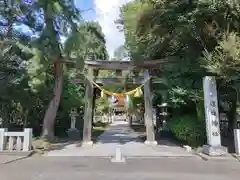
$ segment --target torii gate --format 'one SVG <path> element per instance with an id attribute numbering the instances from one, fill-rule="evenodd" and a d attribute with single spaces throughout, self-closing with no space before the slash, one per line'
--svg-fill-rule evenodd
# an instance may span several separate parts
<path id="1" fill-rule="evenodd" d="M 151 93 L 150 83 L 161 83 L 160 79 L 156 78 L 153 74 L 154 70 L 162 68 L 165 63 L 169 64 L 171 62 L 175 61 L 175 58 L 170 58 L 166 59 L 150 61 L 145 61 L 138 64 L 134 64 L 130 61 L 109 61 L 103 60 L 89 61 L 85 61 L 85 68 L 87 69 L 87 73 L 88 79 L 85 79 L 86 88 L 85 91 L 85 102 L 84 117 L 83 138 L 82 145 L 92 145 L 93 143 L 91 138 L 92 134 L 93 108 L 94 98 L 94 86 L 93 81 L 97 84 L 119 84 L 118 81 L 122 75 L 122 71 L 127 70 L 131 71 L 138 76 L 133 79 L 129 80 L 125 83 L 130 84 L 142 84 L 145 79 L 151 75 L 151 79 L 144 83 L 144 95 L 145 115 L 144 120 L 145 118 L 146 133 L 147 137 L 145 143 L 146 144 L 153 145 L 157 144 L 155 138 L 155 134 L 153 120 L 152 91 Z M 99 78 L 98 76 L 99 70 L 111 70 L 115 71 L 116 77 L 114 78 Z M 144 70 L 144 76 L 138 75 L 139 69 Z M 74 83 L 84 83 L 81 79 L 80 81 Z"/>

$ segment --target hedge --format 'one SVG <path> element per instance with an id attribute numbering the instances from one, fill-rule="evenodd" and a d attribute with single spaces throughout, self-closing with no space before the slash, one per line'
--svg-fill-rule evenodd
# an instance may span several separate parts
<path id="1" fill-rule="evenodd" d="M 205 125 L 204 121 L 196 119 L 198 118 L 188 115 L 184 115 L 186 116 L 179 117 L 175 117 L 170 120 L 168 124 L 169 128 L 176 138 L 181 141 L 186 143 L 191 146 L 195 147 L 200 146 L 204 144 L 206 140 Z"/>

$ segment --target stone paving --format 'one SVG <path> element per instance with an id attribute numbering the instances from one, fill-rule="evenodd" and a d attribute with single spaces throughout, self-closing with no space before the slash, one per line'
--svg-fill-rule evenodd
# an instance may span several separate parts
<path id="1" fill-rule="evenodd" d="M 192 158 L 187 158 L 171 159 L 165 157 L 153 159 L 143 159 L 139 158 L 135 159 L 129 159 L 124 163 L 111 163 L 108 158 L 98 157 L 30 157 L 30 158 L 4 165 L 0 165 L 0 180 L 51 180 L 68 180 L 66 179 L 77 180 L 81 179 L 86 180 L 95 180 L 99 179 L 110 180 L 181 180 L 224 180 L 228 179 L 233 180 L 238 180 L 240 176 L 240 164 L 236 161 L 204 161 L 200 159 Z"/>
<path id="2" fill-rule="evenodd" d="M 44 155 L 47 156 L 90 156 L 107 157 L 115 155 L 116 148 L 120 148 L 121 152 L 122 152 L 123 156 L 130 157 L 189 157 L 198 157 L 188 152 L 183 148 L 171 143 L 167 141 L 161 141 L 159 145 L 155 147 L 151 147 L 146 145 L 138 138 L 139 134 L 133 131 L 125 121 L 114 121 L 110 126 L 99 138 L 96 144 L 91 147 L 79 147 L 78 144 L 73 144 L 66 146 L 62 149 L 51 151 Z"/>

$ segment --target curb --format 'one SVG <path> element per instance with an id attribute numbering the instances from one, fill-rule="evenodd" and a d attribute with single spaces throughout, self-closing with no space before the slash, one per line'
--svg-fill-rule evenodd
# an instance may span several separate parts
<path id="1" fill-rule="evenodd" d="M 195 158 L 193 159 L 198 158 L 198 156 L 123 156 L 127 158 L 125 159 L 136 159 L 140 158 L 147 159 L 165 159 L 163 158 L 170 159 L 180 159 L 191 158 Z"/>
<path id="2" fill-rule="evenodd" d="M 197 157 L 198 156 L 203 160 L 207 161 L 211 160 L 216 161 L 240 161 L 240 157 L 239 159 L 236 157 L 235 157 L 232 155 L 231 154 L 227 156 L 219 156 L 213 157 L 206 155 L 202 153 L 196 153 Z"/>
<path id="3" fill-rule="evenodd" d="M 126 158 L 127 159 L 165 159 L 163 158 L 170 159 L 181 159 L 186 158 L 199 159 L 199 157 L 195 155 L 191 156 L 163 156 L 165 155 L 161 156 L 148 156 L 138 155 L 140 156 L 134 155 L 136 156 L 132 155 L 128 156 L 123 155 L 122 157 Z M 111 159 L 115 157 L 115 155 L 110 155 L 109 157 L 109 155 L 93 156 L 86 156 L 88 155 L 84 156 L 85 155 L 79 156 L 59 156 L 55 155 L 57 156 L 43 156 L 46 157 L 72 157 L 93 158 L 98 158 Z"/>
<path id="4" fill-rule="evenodd" d="M 32 156 L 35 152 L 34 151 L 30 151 L 28 152 L 23 152 L 26 154 L 24 156 L 20 156 L 20 157 L 6 162 L 2 164 L 9 164 L 15 162 L 19 160 L 27 159 L 27 158 Z M 17 154 L 19 153 L 12 153 L 13 154 L 11 155 L 11 153 L 4 153 L 5 154 L 3 155 L 15 156 L 19 156 Z M 21 154 L 20 152 L 19 154 Z"/>
<path id="5" fill-rule="evenodd" d="M 232 158 L 233 157 L 236 159 L 240 162 L 240 156 L 236 154 L 232 154 Z"/>

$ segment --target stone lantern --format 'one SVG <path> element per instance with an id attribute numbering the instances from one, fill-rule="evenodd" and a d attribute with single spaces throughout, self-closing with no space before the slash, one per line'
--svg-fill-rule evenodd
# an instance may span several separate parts
<path id="1" fill-rule="evenodd" d="M 72 108 L 69 115 L 71 119 L 71 124 L 70 129 L 76 129 L 76 126 L 75 128 L 76 124 L 76 117 L 78 116 L 77 109 L 76 108 Z"/>
<path id="2" fill-rule="evenodd" d="M 161 105 L 157 105 L 157 115 L 156 126 L 159 132 L 160 128 L 162 130 L 166 130 L 166 123 L 169 118 L 170 114 L 168 111 L 169 111 L 169 107 L 171 107 L 166 103 L 162 103 Z"/>
<path id="3" fill-rule="evenodd" d="M 69 138 L 74 139 L 79 139 L 80 137 L 80 133 L 78 129 L 76 127 L 76 119 L 78 115 L 77 110 L 76 108 L 72 108 L 70 111 L 69 115 L 71 120 L 71 124 L 69 129 L 68 129 L 67 133 L 69 137 Z"/>

